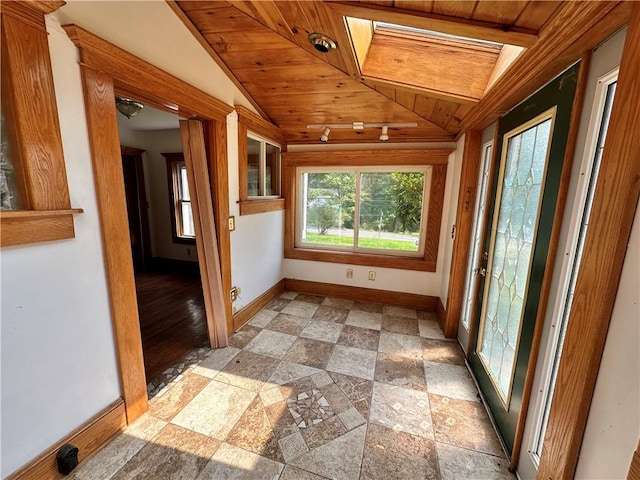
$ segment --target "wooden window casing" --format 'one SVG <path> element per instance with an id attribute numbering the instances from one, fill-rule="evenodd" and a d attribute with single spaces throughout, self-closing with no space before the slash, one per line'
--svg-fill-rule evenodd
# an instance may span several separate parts
<path id="1" fill-rule="evenodd" d="M 239 188 L 239 195 L 240 215 L 247 215 L 285 209 L 284 188 L 282 180 L 283 174 L 283 165 L 282 154 L 286 149 L 283 134 L 279 128 L 242 106 L 235 106 L 238 116 L 238 128 Z M 251 133 L 257 135 L 259 141 L 266 141 L 266 143 L 280 148 L 281 153 L 280 168 L 280 195 L 276 197 L 249 197 L 248 186 L 249 175 L 248 162 L 248 139 Z"/>
<path id="2" fill-rule="evenodd" d="M 436 272 L 448 158 L 452 149 L 434 149 L 432 150 L 378 150 L 283 153 L 284 181 L 283 185 L 286 202 L 285 223 L 285 257 L 296 259 L 400 269 Z M 413 257 L 399 256 L 392 253 L 386 254 L 338 251 L 295 247 L 296 227 L 297 167 L 334 167 L 341 166 L 358 167 L 367 166 L 376 167 L 393 166 L 432 166 L 431 186 L 429 196 L 424 254 L 422 257 Z"/>
<path id="3" fill-rule="evenodd" d="M 3 2 L 1 16 L 2 53 L 2 104 L 11 151 L 21 209 L 0 211 L 1 247 L 75 238 L 73 214 L 82 213 L 81 209 L 71 209 L 62 145 L 44 14 L 56 9 L 64 2 L 47 2 L 14 2 Z"/>
<path id="4" fill-rule="evenodd" d="M 163 153 L 167 163 L 167 175 L 169 196 L 171 220 L 172 238 L 174 243 L 179 243 L 195 245 L 195 236 L 189 236 L 184 234 L 182 229 L 183 221 L 181 205 L 184 201 L 181 197 L 181 189 L 179 175 L 180 166 L 184 166 L 184 154 L 180 152 L 178 153 Z"/>

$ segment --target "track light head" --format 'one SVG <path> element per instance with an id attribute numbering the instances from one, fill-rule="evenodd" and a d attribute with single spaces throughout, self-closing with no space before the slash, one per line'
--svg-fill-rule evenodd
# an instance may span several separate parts
<path id="1" fill-rule="evenodd" d="M 382 127 L 382 130 L 379 140 L 384 142 L 389 141 L 388 128 L 386 125 Z"/>
<path id="2" fill-rule="evenodd" d="M 322 135 L 320 137 L 320 141 L 324 142 L 322 143 L 327 143 L 330 131 L 330 128 L 328 127 L 324 127 Z"/>

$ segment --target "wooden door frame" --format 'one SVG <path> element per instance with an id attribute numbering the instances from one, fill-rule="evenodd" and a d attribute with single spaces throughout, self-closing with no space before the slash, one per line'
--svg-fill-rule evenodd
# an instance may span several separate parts
<path id="1" fill-rule="evenodd" d="M 142 348 L 130 244 L 115 103 L 115 92 L 129 96 L 160 109 L 204 122 L 205 144 L 209 161 L 209 174 L 214 182 L 211 188 L 216 207 L 214 216 L 219 254 L 218 276 L 212 276 L 213 289 L 224 292 L 230 289 L 230 242 L 228 224 L 229 202 L 228 179 L 219 173 L 225 171 L 228 160 L 226 156 L 226 116 L 233 111 L 232 107 L 158 68 L 75 25 L 65 25 L 64 30 L 79 50 L 85 106 L 102 237 L 106 274 L 122 393 L 125 404 L 128 424 L 132 422 L 146 411 L 148 407 Z M 209 340 L 219 342 L 218 346 L 226 346 L 226 330 L 232 322 L 230 297 L 223 295 L 224 306 L 212 320 L 216 329 L 224 331 L 224 335 Z"/>

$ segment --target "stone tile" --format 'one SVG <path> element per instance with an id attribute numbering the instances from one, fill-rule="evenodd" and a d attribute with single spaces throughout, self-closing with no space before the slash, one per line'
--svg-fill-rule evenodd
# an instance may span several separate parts
<path id="1" fill-rule="evenodd" d="M 316 368 L 323 369 L 327 366 L 333 350 L 334 344 L 305 338 L 297 338 L 283 359 L 284 360 L 309 366 Z"/>
<path id="2" fill-rule="evenodd" d="M 292 300 L 287 299 L 281 296 L 271 301 L 265 308 L 265 309 L 273 311 L 280 312 L 286 307 L 287 307 Z"/>
<path id="3" fill-rule="evenodd" d="M 349 310 L 353 307 L 354 303 L 353 301 L 345 299 L 332 297 L 326 297 L 322 303 L 322 305 L 330 307 L 335 307 Z"/>
<path id="4" fill-rule="evenodd" d="M 249 325 L 251 325 L 260 328 L 264 328 L 274 317 L 278 315 L 279 311 L 269 310 L 265 308 L 259 312 L 250 320 Z"/>
<path id="5" fill-rule="evenodd" d="M 345 325 L 342 330 L 337 342 L 338 344 L 368 350 L 377 351 L 379 342 L 380 332 L 372 329 L 355 327 L 350 325 Z"/>
<path id="6" fill-rule="evenodd" d="M 289 465 L 286 465 L 280 478 L 280 480 L 323 480 L 327 477 L 322 477 L 306 471 L 293 467 Z"/>
<path id="7" fill-rule="evenodd" d="M 223 441 L 240 417 L 251 403 L 256 394 L 238 387 L 215 381 L 210 383 L 173 419 L 172 423 L 218 439 Z"/>
<path id="8" fill-rule="evenodd" d="M 285 399 L 292 398 L 296 397 L 300 392 L 306 391 L 311 389 L 316 388 L 316 386 L 311 376 L 307 376 L 302 378 L 294 380 L 280 386 L 281 393 Z"/>
<path id="9" fill-rule="evenodd" d="M 299 293 L 295 298 L 296 301 L 300 301 L 319 305 L 322 304 L 326 297 L 322 296 L 302 293 Z"/>
<path id="10" fill-rule="evenodd" d="M 439 463 L 442 480 L 460 480 L 467 479 L 498 480 L 515 480 L 516 476 L 512 474 L 508 471 L 508 461 L 502 458 L 468 450 L 442 443 L 436 442 L 436 446 L 438 453 Z"/>
<path id="11" fill-rule="evenodd" d="M 346 321 L 346 325 L 349 325 L 362 328 L 366 328 L 374 330 L 380 330 L 382 322 L 382 314 L 363 311 L 353 309 L 350 310 Z"/>
<path id="12" fill-rule="evenodd" d="M 301 429 L 300 432 L 308 448 L 313 449 L 318 447 L 348 432 L 337 415 L 304 429 Z"/>
<path id="13" fill-rule="evenodd" d="M 333 379 L 335 383 L 365 419 L 369 419 L 370 408 L 373 386 L 373 381 L 347 375 L 343 375 L 338 373 L 330 373 L 331 378 Z"/>
<path id="14" fill-rule="evenodd" d="M 226 439 L 226 443 L 236 446 L 279 462 L 284 462 L 284 457 L 278 446 L 278 439 L 274 432 L 260 397 L 256 397 L 242 415 L 229 434 Z"/>
<path id="15" fill-rule="evenodd" d="M 318 373 L 311 376 L 311 378 L 314 383 L 317 387 L 320 387 L 331 384 L 334 382 L 326 371 L 323 370 Z"/>
<path id="16" fill-rule="evenodd" d="M 279 440 L 279 445 L 284 457 L 286 462 L 288 463 L 301 455 L 309 450 L 300 432 L 295 432 L 295 433 Z"/>
<path id="17" fill-rule="evenodd" d="M 375 381 L 398 386 L 409 388 L 420 391 L 427 391 L 424 373 L 423 361 L 379 352 L 377 359 Z"/>
<path id="18" fill-rule="evenodd" d="M 216 452 L 199 476 L 197 480 L 221 479 L 230 480 L 278 480 L 278 479 L 285 465 L 280 463 L 226 443 L 223 443 Z"/>
<path id="19" fill-rule="evenodd" d="M 293 434 L 299 431 L 299 427 L 295 423 L 284 401 L 281 401 L 265 407 L 265 411 L 272 427 L 275 436 L 279 439 Z"/>
<path id="20" fill-rule="evenodd" d="M 309 322 L 308 318 L 301 317 L 284 313 L 280 313 L 268 324 L 263 328 L 270 330 L 291 335 L 298 336 Z"/>
<path id="21" fill-rule="evenodd" d="M 265 407 L 279 402 L 283 401 L 284 399 L 281 392 L 279 387 L 275 387 L 265 390 L 261 391 L 259 394 L 263 404 Z"/>
<path id="22" fill-rule="evenodd" d="M 149 443 L 134 457 L 112 478 L 113 480 L 169 478 L 174 479 L 191 479 L 196 478 L 220 445 L 220 441 L 178 426 L 169 424 Z"/>
<path id="23" fill-rule="evenodd" d="M 290 413 L 296 424 L 300 429 L 306 429 L 319 424 L 334 416 L 334 411 L 322 392 L 316 388 L 313 388 L 298 392 L 295 396 L 286 399 L 286 403 Z"/>
<path id="24" fill-rule="evenodd" d="M 258 354 L 248 351 L 241 351 L 216 377 L 216 381 L 227 383 L 238 387 L 257 392 L 263 388 L 264 384 L 275 370 L 279 363 L 278 359 Z"/>
<path id="25" fill-rule="evenodd" d="M 434 311 L 417 310 L 416 312 L 418 320 L 425 320 L 438 321 L 438 316 L 436 312 Z"/>
<path id="26" fill-rule="evenodd" d="M 366 437 L 362 470 L 360 480 L 384 479 L 386 480 L 427 479 L 439 480 L 440 474 L 437 453 L 435 443 L 431 440 L 419 437 L 380 426 L 371 424 L 368 428 Z"/>
<path id="27" fill-rule="evenodd" d="M 270 330 L 263 330 L 245 347 L 245 351 L 249 351 L 275 358 L 282 359 L 291 346 L 296 340 L 295 336 L 272 331 Z"/>
<path id="28" fill-rule="evenodd" d="M 226 347 L 222 348 L 211 350 L 211 354 L 192 370 L 192 373 L 212 379 L 241 351 L 239 349 L 232 347 Z"/>
<path id="29" fill-rule="evenodd" d="M 242 349 L 259 333 L 261 329 L 255 326 L 249 325 L 244 325 L 241 329 L 229 337 L 229 346 L 236 348 Z"/>
<path id="30" fill-rule="evenodd" d="M 378 313 L 383 314 L 383 305 L 374 303 L 364 302 L 354 302 L 352 309 L 362 311 L 373 313 Z"/>
<path id="31" fill-rule="evenodd" d="M 477 389 L 466 367 L 441 363 L 425 361 L 424 364 L 428 392 L 439 395 L 461 400 L 465 400 L 478 402 L 480 401 Z"/>
<path id="32" fill-rule="evenodd" d="M 278 297 L 285 299 L 291 300 L 295 299 L 298 294 L 299 293 L 288 291 L 287 291 L 283 293 Z"/>
<path id="33" fill-rule="evenodd" d="M 296 458 L 290 465 L 319 475 L 337 480 L 355 480 L 359 478 L 366 432 L 366 426 L 363 425 L 339 437 Z M 339 457 L 340 461 L 336 461 Z"/>
<path id="34" fill-rule="evenodd" d="M 419 335 L 424 338 L 445 339 L 443 332 L 439 324 L 436 320 L 418 320 L 419 331 Z"/>
<path id="35" fill-rule="evenodd" d="M 81 480 L 100 480 L 109 479 L 143 448 L 147 442 L 157 435 L 168 423 L 149 415 L 145 414 L 113 439 L 107 445 L 78 467 L 74 472 L 74 479 Z"/>
<path id="36" fill-rule="evenodd" d="M 321 370 L 311 367 L 286 361 L 282 361 L 269 378 L 268 383 L 269 386 L 281 385 L 312 375 L 319 373 Z"/>
<path id="37" fill-rule="evenodd" d="M 340 324 L 344 324 L 346 322 L 349 310 L 345 308 L 321 305 L 315 312 L 312 318 L 315 320 Z"/>
<path id="38" fill-rule="evenodd" d="M 290 302 L 281 312 L 306 318 L 312 318 L 319 306 L 318 304 L 299 301 L 297 299 Z"/>
<path id="39" fill-rule="evenodd" d="M 434 438 L 433 428 L 429 408 L 429 398 L 427 393 L 396 386 L 375 382 L 374 384 L 369 421 L 395 430 L 430 439 Z"/>
<path id="40" fill-rule="evenodd" d="M 332 409 L 337 415 L 354 407 L 349 399 L 340 388 L 336 385 L 332 383 L 321 388 L 321 390 Z"/>
<path id="41" fill-rule="evenodd" d="M 412 318 L 417 319 L 417 313 L 415 309 L 408 308 L 396 306 L 385 305 L 383 308 L 383 312 L 385 315 L 389 315 L 408 318 Z"/>
<path id="42" fill-rule="evenodd" d="M 495 432 L 484 406 L 480 403 L 451 399 L 447 397 L 431 394 L 430 399 L 431 412 L 436 441 L 497 456 L 504 457 L 504 453 Z"/>
<path id="43" fill-rule="evenodd" d="M 330 360 L 326 368 L 329 371 L 345 374 L 372 380 L 374 376 L 376 357 L 376 352 L 340 345 L 336 345 Z"/>
<path id="44" fill-rule="evenodd" d="M 211 381 L 210 379 L 187 371 L 180 380 L 171 386 L 164 394 L 154 397 L 149 403 L 149 414 L 166 421 L 169 421 L 189 402 Z"/>
<path id="45" fill-rule="evenodd" d="M 382 330 L 385 331 L 409 335 L 418 335 L 419 331 L 418 326 L 418 320 L 414 318 L 395 316 L 385 314 L 383 315 Z"/>
<path id="46" fill-rule="evenodd" d="M 461 366 L 465 365 L 465 356 L 463 351 L 457 341 L 453 340 L 443 340 L 424 338 L 422 339 L 423 351 L 423 359 L 428 361 L 437 362 L 448 363 Z"/>
<path id="47" fill-rule="evenodd" d="M 308 323 L 300 335 L 302 337 L 328 342 L 335 343 L 340 335 L 342 328 L 341 324 L 313 320 Z"/>
<path id="48" fill-rule="evenodd" d="M 355 407 L 351 408 L 338 414 L 338 416 L 344 425 L 347 430 L 351 430 L 367 422 L 365 419 Z"/>
<path id="49" fill-rule="evenodd" d="M 386 332 L 381 332 L 381 335 L 378 350 L 380 352 L 421 360 L 422 358 L 422 348 L 421 339 L 418 337 Z"/>

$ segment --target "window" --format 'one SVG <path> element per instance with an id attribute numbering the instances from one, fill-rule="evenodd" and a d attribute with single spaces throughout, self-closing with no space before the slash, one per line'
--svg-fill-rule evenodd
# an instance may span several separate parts
<path id="1" fill-rule="evenodd" d="M 282 132 L 275 126 L 242 106 L 235 106 L 238 116 L 239 174 L 240 215 L 255 214 L 284 209 L 284 200 L 281 196 L 281 147 L 284 143 Z"/>
<path id="2" fill-rule="evenodd" d="M 167 169 L 169 185 L 169 193 L 171 205 L 171 217 L 173 237 L 174 242 L 179 243 L 195 243 L 195 232 L 186 166 L 184 162 L 182 153 L 165 153 L 164 155 L 167 160 Z"/>
<path id="3" fill-rule="evenodd" d="M 284 194 L 287 199 L 285 218 L 285 258 L 422 271 L 436 271 L 448 159 L 452 149 L 408 150 L 390 150 L 316 151 L 283 152 Z"/>
<path id="4" fill-rule="evenodd" d="M 247 191 L 249 200 L 257 197 L 276 198 L 280 198 L 280 147 L 272 144 L 268 141 L 250 133 L 247 137 Z"/>
<path id="5" fill-rule="evenodd" d="M 315 168 L 298 170 L 299 183 L 297 245 L 311 248 L 332 249 L 361 252 L 414 256 L 421 256 L 424 252 L 424 226 L 426 222 L 426 203 L 425 192 L 429 191 L 431 176 L 431 167 L 396 167 L 392 169 L 365 167 L 356 169 L 325 169 Z"/>

